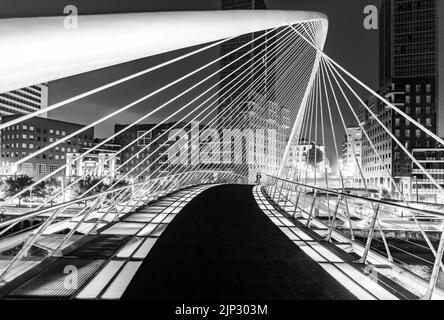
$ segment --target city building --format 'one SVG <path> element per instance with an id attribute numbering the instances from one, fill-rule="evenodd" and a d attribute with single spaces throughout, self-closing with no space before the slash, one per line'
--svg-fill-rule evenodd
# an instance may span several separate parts
<path id="1" fill-rule="evenodd" d="M 331 163 L 325 152 L 325 147 L 314 142 L 309 142 L 308 139 L 303 138 L 297 145 L 294 144 L 290 146 L 287 164 L 286 163 L 288 175 L 292 179 L 299 181 L 303 180 L 307 178 L 312 179 L 315 175 L 315 169 L 317 177 L 324 177 L 326 168 L 328 175 L 332 173 Z M 318 151 L 314 151 L 315 148 Z"/>
<path id="2" fill-rule="evenodd" d="M 406 180 L 405 185 L 404 195 L 409 197 L 409 201 L 430 203 L 434 204 L 437 203 L 441 204 L 444 203 L 444 196 L 441 192 L 418 166 L 413 162 L 413 178 Z M 413 156 L 440 185 L 444 187 L 444 148 L 438 147 L 439 148 L 421 149 L 413 149 Z"/>
<path id="3" fill-rule="evenodd" d="M 165 134 L 175 123 L 160 124 L 153 130 L 157 124 L 138 124 L 126 130 L 115 138 L 115 143 L 119 145 L 123 148 L 128 147 L 120 155 L 120 161 L 122 165 L 120 172 L 121 176 L 126 176 L 124 179 L 131 180 L 137 177 L 140 182 L 152 175 L 152 178 L 168 173 L 164 170 L 169 170 L 168 161 L 168 155 L 167 151 L 169 146 L 168 133 Z M 115 134 L 130 126 L 127 124 L 115 124 Z M 135 143 L 133 141 L 145 134 L 146 135 Z M 140 165 L 138 164 L 143 161 L 145 162 Z M 147 134 L 150 130 L 152 131 Z"/>
<path id="4" fill-rule="evenodd" d="M 444 16 L 443 3 L 439 0 L 384 0 L 381 7 L 380 26 L 380 93 L 392 103 L 429 130 L 443 137 L 444 129 L 444 52 L 443 48 L 444 36 L 443 20 Z M 371 139 L 382 156 L 385 163 L 399 188 L 403 187 L 402 181 L 412 177 L 412 160 L 399 146 L 371 115 L 367 113 L 364 117 L 365 128 Z M 419 148 L 436 148 L 435 140 L 397 113 L 371 98 L 368 105 L 375 110 L 378 117 L 396 137 L 410 152 Z M 367 182 L 374 187 L 383 188 L 393 193 L 397 189 L 392 184 L 382 164 L 367 141 L 363 141 L 363 164 Z"/>
<path id="5" fill-rule="evenodd" d="M 275 100 L 275 85 L 276 79 L 275 72 L 267 67 L 274 62 L 276 58 L 268 54 L 275 44 L 276 40 L 273 32 L 265 31 L 243 35 L 229 41 L 223 43 L 220 47 L 220 55 L 224 56 L 232 52 L 229 56 L 221 59 L 220 66 L 221 70 L 220 75 L 221 80 L 219 97 L 219 114 L 230 104 L 242 105 L 251 86 L 258 77 L 264 75 L 260 86 L 255 86 L 259 94 L 266 95 L 268 100 Z M 220 7 L 223 10 L 262 10 L 267 9 L 265 2 L 262 0 L 221 0 Z M 255 42 L 251 42 L 258 37 L 263 37 Z M 223 116 L 219 119 L 222 121 L 227 118 Z M 236 48 L 241 48 L 235 52 L 233 52 Z M 237 78 L 241 73 L 241 77 Z M 224 115 L 228 115 L 227 111 Z"/>
<path id="6" fill-rule="evenodd" d="M 359 167 L 362 167 L 362 131 L 361 127 L 347 127 L 347 133 L 345 137 L 345 140 L 342 146 L 342 162 L 341 171 L 343 175 L 343 178 L 352 178 L 353 182 L 357 182 L 361 181 L 361 175 L 360 177 Z"/>
<path id="7" fill-rule="evenodd" d="M 46 146 L 84 127 L 83 125 L 57 120 L 38 117 L 34 117 L 23 121 L 19 124 L 8 127 L 1 131 L 2 147 L 0 162 L 1 166 L 1 174 L 5 176 L 26 175 L 39 179 L 56 170 L 66 164 L 66 155 L 69 153 L 77 153 L 85 148 L 93 146 L 94 132 L 94 128 L 90 128 L 86 130 L 72 139 L 66 141 L 47 151 L 36 156 L 20 165 L 15 165 L 16 162 Z M 8 122 L 20 116 L 18 114 L 14 116 L 4 116 L 3 121 Z M 55 177 L 65 176 L 65 172 L 61 171 Z"/>
<path id="8" fill-rule="evenodd" d="M 239 174 L 246 174 L 250 183 L 254 183 L 258 172 L 275 175 L 278 173 L 280 162 L 278 160 L 283 158 L 288 139 L 287 138 L 288 132 L 290 128 L 290 113 L 288 109 L 268 99 L 266 95 L 255 93 L 249 93 L 245 99 L 239 113 L 237 114 L 235 123 L 227 123 L 224 129 L 237 129 L 243 134 L 242 147 L 242 157 L 243 163 L 234 165 L 232 170 Z M 232 161 L 236 158 L 235 152 L 239 152 L 241 150 L 233 150 L 231 155 Z M 254 125 L 253 135 L 249 136 L 247 134 L 250 130 Z M 250 148 L 248 155 L 252 161 L 248 161 L 247 156 L 247 148 Z"/>
<path id="9" fill-rule="evenodd" d="M 364 128 L 367 136 L 362 135 L 362 141 L 361 145 L 362 149 L 361 155 L 362 169 L 366 182 L 367 187 L 379 190 L 392 190 L 391 180 L 389 174 L 393 174 L 392 170 L 393 166 L 393 142 L 390 136 L 381 126 L 377 120 L 373 118 L 369 111 L 362 109 Z M 377 115 L 380 120 L 386 127 L 390 129 L 392 124 L 392 110 L 384 106 L 376 97 L 373 97 L 366 102 L 370 110 Z M 399 102 L 387 96 L 395 106 L 400 106 Z M 377 150 L 381 158 L 375 153 L 373 147 Z M 367 135 L 372 142 L 373 148 L 368 140 Z"/>
<path id="10" fill-rule="evenodd" d="M 119 172 L 118 167 L 120 163 L 120 155 L 116 153 L 120 150 L 120 145 L 113 143 L 105 143 L 105 144 L 96 149 L 79 159 L 81 153 L 67 153 L 66 158 L 66 177 L 71 180 L 86 176 L 90 176 L 98 178 L 102 178 L 106 177 L 104 183 L 111 183 L 115 178 L 119 177 Z M 99 139 L 95 139 L 94 142 L 95 146 L 104 140 Z M 81 152 L 84 153 L 91 149 L 91 147 L 82 148 Z"/>
<path id="11" fill-rule="evenodd" d="M 34 112 L 38 110 L 47 108 L 48 104 L 48 86 L 45 84 L 40 84 L 4 93 L 0 93 L 0 117 L 18 114 L 26 114 Z M 48 114 L 44 113 L 39 116 L 46 118 Z"/>

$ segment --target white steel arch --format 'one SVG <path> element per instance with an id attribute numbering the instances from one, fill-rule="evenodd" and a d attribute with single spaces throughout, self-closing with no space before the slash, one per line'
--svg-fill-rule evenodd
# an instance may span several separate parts
<path id="1" fill-rule="evenodd" d="M 0 64 L 0 93 L 6 92 L 38 83 L 42 83 L 67 77 L 170 51 L 268 29 L 317 20 L 322 21 L 323 31 L 319 35 L 319 46 L 323 47 L 327 35 L 328 23 L 327 17 L 322 13 L 303 11 L 286 11 L 264 10 L 254 11 L 235 10 L 231 11 L 161 12 L 78 16 L 78 29 L 64 29 L 64 17 L 49 17 L 6 19 L 0 19 L 0 42 L 2 46 Z"/>

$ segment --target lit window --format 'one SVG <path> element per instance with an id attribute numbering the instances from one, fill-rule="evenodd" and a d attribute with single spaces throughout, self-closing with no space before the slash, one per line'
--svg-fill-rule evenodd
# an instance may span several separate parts
<path id="1" fill-rule="evenodd" d="M 416 104 L 420 104 L 421 102 L 421 96 L 416 96 Z"/>
<path id="2" fill-rule="evenodd" d="M 33 175 L 33 164 L 31 163 L 23 163 L 22 166 L 22 173 L 26 175 L 31 176 Z"/>
<path id="3" fill-rule="evenodd" d="M 432 97 L 429 95 L 427 95 L 426 98 L 426 102 L 427 104 L 431 104 L 432 102 Z"/>
<path id="4" fill-rule="evenodd" d="M 37 164 L 36 167 L 36 173 L 39 174 L 46 174 L 46 164 Z"/>

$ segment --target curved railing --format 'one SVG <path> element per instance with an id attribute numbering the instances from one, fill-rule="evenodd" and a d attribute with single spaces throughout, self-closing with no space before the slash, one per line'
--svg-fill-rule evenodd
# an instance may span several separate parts
<path id="1" fill-rule="evenodd" d="M 327 189 L 320 186 L 313 186 L 272 176 L 267 176 L 264 191 L 277 206 L 288 215 L 303 222 L 306 228 L 315 227 L 326 241 L 331 242 L 350 243 L 354 253 L 360 257 L 355 263 L 378 265 L 389 265 L 391 269 L 397 272 L 402 283 L 419 296 L 429 299 L 436 293 L 442 299 L 443 295 L 443 278 L 438 278 L 439 273 L 434 270 L 435 264 L 443 270 L 442 252 L 437 251 L 443 223 L 444 212 L 427 210 L 394 202 L 387 199 L 379 199 L 357 194 L 350 194 L 346 190 L 338 191 Z M 422 270 L 416 266 L 423 266 Z"/>
<path id="2" fill-rule="evenodd" d="M 116 188 L 49 207 L 36 210 L 0 223 L 0 252 L 12 252 L 1 257 L 8 262 L 0 271 L 0 284 L 4 284 L 12 280 L 14 276 L 8 277 L 14 268 L 18 267 L 26 261 L 34 260 L 40 262 L 50 257 L 63 255 L 63 250 L 73 243 L 79 241 L 88 236 L 97 234 L 100 230 L 117 221 L 126 214 L 159 198 L 180 190 L 193 186 L 202 184 L 245 183 L 245 178 L 228 171 L 208 171 L 202 170 L 177 174 Z M 14 233 L 7 232 L 22 221 L 39 218 L 43 221 L 40 225 Z M 59 236 L 53 238 L 49 246 L 45 246 L 43 256 L 41 250 L 37 253 L 33 251 L 43 236 L 58 234 Z M 68 211 L 74 212 L 70 216 L 66 217 Z"/>

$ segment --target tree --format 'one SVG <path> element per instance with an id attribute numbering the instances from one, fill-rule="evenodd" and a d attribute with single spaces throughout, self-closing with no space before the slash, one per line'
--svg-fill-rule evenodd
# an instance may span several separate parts
<path id="1" fill-rule="evenodd" d="M 32 190 L 31 195 L 43 198 L 46 198 L 49 194 L 49 188 L 50 184 L 44 181 L 43 181 L 32 188 Z"/>
<path id="2" fill-rule="evenodd" d="M 84 193 L 89 192 L 84 196 L 90 196 L 96 194 L 97 194 L 105 190 L 106 186 L 106 184 L 100 178 L 89 176 L 87 176 L 78 182 L 78 186 L 77 195 L 81 197 Z"/>
<path id="3" fill-rule="evenodd" d="M 7 185 L 5 193 L 7 197 L 12 197 L 14 196 L 34 183 L 33 179 L 30 177 L 26 175 L 20 175 L 22 176 L 11 177 L 6 180 L 6 185 Z M 19 207 L 21 204 L 21 200 L 26 197 L 30 197 L 30 191 L 26 191 L 18 197 L 19 201 Z"/>
<path id="4" fill-rule="evenodd" d="M 312 144 L 308 152 L 308 159 L 309 165 L 313 167 L 317 167 L 319 163 L 323 162 L 324 154 L 322 150 L 313 143 Z"/>
<path id="5" fill-rule="evenodd" d="M 124 180 L 120 180 L 120 182 L 118 179 L 114 179 L 110 184 L 110 186 L 114 185 L 115 183 L 114 189 L 115 189 L 127 186 L 129 185 L 128 181 Z"/>

